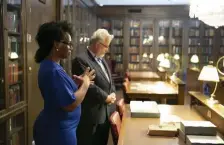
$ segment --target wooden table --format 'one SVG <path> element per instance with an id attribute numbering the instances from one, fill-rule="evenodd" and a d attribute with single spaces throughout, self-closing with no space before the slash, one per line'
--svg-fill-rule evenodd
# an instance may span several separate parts
<path id="1" fill-rule="evenodd" d="M 161 119 L 157 118 L 131 118 L 130 115 L 130 111 L 129 104 L 128 106 L 127 104 L 125 113 L 122 121 L 121 130 L 119 137 L 118 145 L 184 145 L 184 143 L 176 137 L 155 137 L 149 136 L 147 135 L 147 131 L 148 125 L 153 124 L 159 124 Z M 195 110 L 190 108 L 190 106 L 178 105 L 159 105 L 159 109 L 161 113 L 161 117 L 170 114 L 175 115 L 179 117 L 184 120 L 204 120 Z"/>
<path id="2" fill-rule="evenodd" d="M 166 103 L 166 99 L 174 99 L 178 98 L 178 89 L 169 83 L 168 82 L 160 81 L 131 81 L 128 85 L 127 91 L 126 92 L 128 96 L 131 100 L 135 100 L 140 98 L 141 99 L 145 98 L 148 99 L 160 99 L 165 105 Z"/>
<path id="3" fill-rule="evenodd" d="M 129 72 L 129 76 L 132 82 L 133 81 L 143 81 L 141 80 L 148 81 L 160 81 L 161 79 L 159 75 L 155 72 L 143 71 L 132 71 L 134 72 Z"/>

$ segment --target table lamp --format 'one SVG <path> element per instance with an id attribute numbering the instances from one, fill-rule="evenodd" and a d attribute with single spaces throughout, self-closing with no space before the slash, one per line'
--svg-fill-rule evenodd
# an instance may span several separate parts
<path id="1" fill-rule="evenodd" d="M 164 58 L 161 62 L 160 60 L 159 66 L 165 68 L 170 68 L 170 60 L 168 58 Z"/>
<path id="2" fill-rule="evenodd" d="M 175 70 L 171 77 L 174 78 L 175 78 L 177 73 L 180 69 L 180 64 L 179 60 L 180 58 L 179 54 L 175 54 L 173 57 L 173 61 L 176 66 Z"/>
<path id="3" fill-rule="evenodd" d="M 211 95 L 209 99 L 207 101 L 209 102 L 207 103 L 214 104 L 218 103 L 218 101 L 214 99 L 216 90 L 217 89 L 217 85 L 219 81 L 219 77 L 217 68 L 212 65 L 206 65 L 208 66 L 204 66 L 202 69 L 198 78 L 198 80 L 211 82 L 215 82 L 216 83 L 215 86 L 214 90 Z"/>
<path id="4" fill-rule="evenodd" d="M 199 58 L 195 53 L 193 56 L 192 54 L 192 58 L 191 56 L 190 62 L 194 64 L 193 68 L 191 69 L 198 69 L 196 66 L 197 63 L 199 63 Z"/>
<path id="5" fill-rule="evenodd" d="M 160 53 L 157 57 L 157 61 L 159 61 L 159 62 L 163 60 L 164 59 L 165 59 L 164 53 Z"/>

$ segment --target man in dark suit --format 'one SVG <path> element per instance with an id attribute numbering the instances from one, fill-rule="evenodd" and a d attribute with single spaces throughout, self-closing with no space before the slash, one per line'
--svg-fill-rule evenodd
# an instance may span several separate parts
<path id="1" fill-rule="evenodd" d="M 83 53 L 79 55 L 73 60 L 72 65 L 72 73 L 75 75 L 82 75 L 86 67 L 90 67 L 90 68 L 95 70 L 96 76 L 94 80 L 94 84 L 92 84 L 89 88 L 85 98 L 81 105 L 81 115 L 80 122 L 77 129 L 77 137 L 78 145 L 107 145 L 109 134 L 110 127 L 109 118 L 112 112 L 115 111 L 115 105 L 114 103 L 116 99 L 115 91 L 115 87 L 112 81 L 111 73 L 107 64 L 103 57 L 109 51 L 109 47 L 110 43 L 113 38 L 113 36 L 109 34 L 107 30 L 103 29 L 99 29 L 94 32 L 90 40 L 90 45 L 88 49 Z"/>

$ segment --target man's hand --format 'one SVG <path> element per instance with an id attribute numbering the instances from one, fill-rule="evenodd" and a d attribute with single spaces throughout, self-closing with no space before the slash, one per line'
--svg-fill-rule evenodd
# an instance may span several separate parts
<path id="1" fill-rule="evenodd" d="M 110 96 L 109 94 L 105 102 L 108 104 L 111 104 L 115 102 L 116 100 L 116 94 L 115 93 L 111 93 Z"/>

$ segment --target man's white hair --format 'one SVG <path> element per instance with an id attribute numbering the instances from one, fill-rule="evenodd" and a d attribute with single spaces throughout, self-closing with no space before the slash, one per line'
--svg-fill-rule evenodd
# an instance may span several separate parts
<path id="1" fill-rule="evenodd" d="M 90 42 L 90 44 L 97 42 L 103 42 L 101 43 L 105 42 L 105 39 L 108 39 L 109 44 L 112 40 L 114 36 L 109 34 L 109 32 L 105 29 L 99 29 L 95 31 L 91 37 Z"/>

